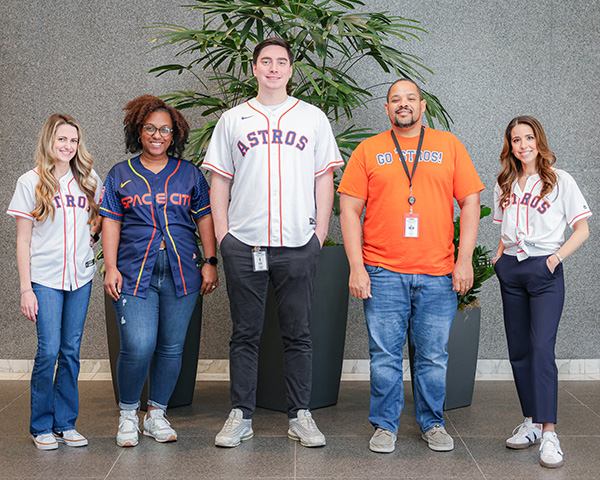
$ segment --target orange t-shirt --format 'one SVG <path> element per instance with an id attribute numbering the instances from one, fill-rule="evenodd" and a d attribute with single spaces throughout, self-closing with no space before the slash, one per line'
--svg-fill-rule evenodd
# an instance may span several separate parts
<path id="1" fill-rule="evenodd" d="M 363 225 L 363 259 L 366 264 L 405 274 L 425 274 L 439 276 L 451 273 L 454 267 L 453 222 L 454 198 L 461 199 L 485 189 L 464 146 L 452 133 L 426 128 L 419 162 L 412 182 L 414 198 L 413 213 L 419 215 L 419 238 L 404 238 L 404 214 L 409 212 L 409 181 L 395 147 L 389 130 L 363 141 L 353 153 L 346 167 L 338 192 L 365 200 L 366 208 Z M 409 138 L 396 136 L 404 155 L 411 175 L 419 136 Z"/>

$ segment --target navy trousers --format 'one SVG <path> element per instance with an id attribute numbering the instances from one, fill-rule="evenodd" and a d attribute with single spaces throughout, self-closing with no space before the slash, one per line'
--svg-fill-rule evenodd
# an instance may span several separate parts
<path id="1" fill-rule="evenodd" d="M 504 320 L 510 360 L 518 394 L 524 417 L 531 417 L 534 423 L 557 423 L 558 374 L 555 362 L 555 347 L 557 330 L 564 303 L 564 280 L 562 264 L 558 265 L 552 274 L 546 264 L 547 256 L 530 257 L 520 263 L 515 256 L 505 254 L 495 263 L 495 270 L 500 282 L 503 304 Z"/>
<path id="2" fill-rule="evenodd" d="M 221 242 L 220 249 L 222 254 L 233 326 L 230 348 L 230 393 L 233 408 L 241 408 L 244 418 L 251 418 L 255 409 L 258 367 L 258 351 L 263 326 L 269 280 L 273 285 L 276 298 L 278 318 L 284 346 L 284 367 L 287 395 L 287 412 L 289 418 L 296 418 L 298 410 L 308 408 L 312 385 L 312 346 L 310 334 L 310 315 L 318 255 L 320 251 L 320 243 L 315 234 L 305 246 L 295 248 L 281 247 L 266 247 L 269 271 L 253 272 L 252 253 L 253 247 L 243 243 L 228 233 Z"/>

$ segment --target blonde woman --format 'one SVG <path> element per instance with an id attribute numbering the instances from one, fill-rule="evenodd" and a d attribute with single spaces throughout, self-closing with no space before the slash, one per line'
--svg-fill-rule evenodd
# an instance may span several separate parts
<path id="1" fill-rule="evenodd" d="M 38 139 L 34 168 L 20 177 L 7 213 L 17 220 L 17 258 L 20 281 L 21 309 L 24 316 L 37 326 L 38 344 L 31 380 L 31 413 L 30 432 L 36 447 L 42 450 L 54 450 L 61 443 L 75 447 L 88 445 L 88 440 L 74 429 L 78 414 L 78 397 L 79 351 L 91 290 L 91 281 L 96 269 L 92 245 L 98 238 L 98 205 L 102 184 L 92 167 L 93 159 L 86 149 L 81 128 L 73 117 L 55 113 L 46 121 Z"/>

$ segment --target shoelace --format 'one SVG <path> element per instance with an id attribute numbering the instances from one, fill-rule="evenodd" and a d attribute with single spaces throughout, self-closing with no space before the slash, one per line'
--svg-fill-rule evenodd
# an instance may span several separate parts
<path id="1" fill-rule="evenodd" d="M 515 428 L 512 433 L 514 435 L 517 433 L 521 433 L 521 431 L 527 429 L 528 431 L 528 424 L 527 422 L 523 422 L 523 423 L 519 425 L 516 427 Z M 523 433 L 527 433 L 529 432 L 525 432 Z"/>
<path id="2" fill-rule="evenodd" d="M 154 416 L 149 416 L 149 420 L 154 423 L 159 430 L 166 429 L 170 429 L 170 423 L 166 418 L 164 415 L 164 412 L 160 411 L 159 413 Z"/>
<path id="3" fill-rule="evenodd" d="M 553 438 L 555 437 L 551 437 L 542 440 L 540 447 L 540 451 L 544 451 L 546 453 L 553 454 L 557 454 L 564 455 L 558 443 L 558 439 Z"/>
<path id="4" fill-rule="evenodd" d="M 125 424 L 127 422 L 131 423 L 135 428 L 138 431 L 140 431 L 138 423 L 133 417 L 125 416 L 120 418 L 119 429 L 121 429 Z"/>
<path id="5" fill-rule="evenodd" d="M 239 419 L 235 417 L 231 416 L 230 415 L 227 419 L 223 428 L 224 431 L 229 431 L 233 430 L 241 423 Z"/>

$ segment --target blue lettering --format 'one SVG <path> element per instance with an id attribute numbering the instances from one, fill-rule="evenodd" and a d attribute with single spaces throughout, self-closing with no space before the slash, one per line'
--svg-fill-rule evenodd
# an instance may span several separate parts
<path id="1" fill-rule="evenodd" d="M 295 146 L 301 151 L 303 151 L 305 148 L 308 142 L 308 140 L 305 136 L 301 136 L 299 140 L 297 145 Z"/>
<path id="2" fill-rule="evenodd" d="M 544 214 L 550 206 L 550 205 L 548 202 L 544 201 L 540 207 L 536 210 L 541 214 Z"/>
<path id="3" fill-rule="evenodd" d="M 273 132 L 273 144 L 282 144 L 282 136 L 283 132 L 280 130 L 274 129 Z"/>
<path id="4" fill-rule="evenodd" d="M 269 138 L 268 133 L 269 135 L 269 131 L 267 130 L 261 130 L 261 131 L 256 132 L 262 136 L 262 143 L 264 144 L 268 144 Z"/>
<path id="5" fill-rule="evenodd" d="M 245 157 L 245 156 L 249 149 L 249 147 L 248 147 L 240 141 L 239 140 L 237 146 L 242 156 Z"/>
<path id="6" fill-rule="evenodd" d="M 285 141 L 286 144 L 291 146 L 294 144 L 296 136 L 296 132 L 292 131 L 291 131 L 286 134 Z"/>
<path id="7" fill-rule="evenodd" d="M 252 132 L 248 134 L 247 137 L 249 141 L 250 147 L 254 147 L 254 146 L 258 145 L 259 141 L 256 137 L 256 133 L 254 132 Z"/>

